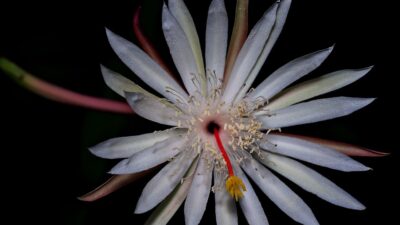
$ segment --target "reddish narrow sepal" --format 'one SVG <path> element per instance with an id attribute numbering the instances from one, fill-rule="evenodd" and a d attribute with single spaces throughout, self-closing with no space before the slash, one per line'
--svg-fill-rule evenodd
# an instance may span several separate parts
<path id="1" fill-rule="evenodd" d="M 343 153 L 350 156 L 369 157 L 381 157 L 389 155 L 390 153 L 376 151 L 350 144 L 329 140 L 306 136 L 294 134 L 282 133 L 275 133 L 273 134 L 296 138 L 322 145 Z"/>
<path id="2" fill-rule="evenodd" d="M 78 197 L 78 199 L 82 201 L 91 202 L 99 199 L 104 197 L 125 186 L 143 177 L 149 173 L 150 173 L 151 169 L 149 170 L 133 174 L 115 175 L 113 176 L 104 183 L 85 195 Z"/>

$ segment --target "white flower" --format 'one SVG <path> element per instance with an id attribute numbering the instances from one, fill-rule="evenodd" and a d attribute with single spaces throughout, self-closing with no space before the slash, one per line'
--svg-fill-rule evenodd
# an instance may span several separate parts
<path id="1" fill-rule="evenodd" d="M 317 68 L 330 54 L 332 47 L 305 55 L 287 63 L 270 75 L 254 89 L 250 87 L 278 37 L 285 21 L 291 1 L 283 0 L 271 6 L 253 28 L 238 55 L 228 79 L 224 79 L 224 73 L 228 34 L 228 21 L 223 0 L 213 0 L 209 9 L 206 34 L 205 66 L 193 20 L 182 0 L 170 0 L 168 6 L 163 7 L 162 26 L 173 60 L 184 84 L 185 90 L 141 49 L 107 29 L 107 36 L 112 47 L 121 60 L 148 85 L 165 98 L 159 98 L 118 74 L 104 67 L 102 71 L 105 81 L 110 88 L 125 98 L 137 114 L 149 120 L 174 127 L 170 129 L 137 136 L 115 138 L 96 145 L 90 149 L 93 154 L 108 159 L 125 158 L 109 171 L 113 174 L 128 174 L 140 172 L 166 162 L 166 166 L 146 185 L 136 207 L 135 213 L 143 213 L 152 209 L 168 197 L 170 201 L 182 202 L 186 196 L 184 209 L 186 225 L 199 224 L 205 210 L 210 192 L 215 193 L 215 208 L 217 224 L 237 224 L 236 200 L 250 225 L 268 224 L 266 215 L 248 179 L 249 176 L 280 209 L 297 222 L 304 224 L 318 224 L 311 210 L 300 197 L 274 175 L 270 169 L 292 181 L 304 189 L 333 204 L 351 209 L 361 210 L 365 207 L 354 198 L 329 180 L 294 159 L 342 171 L 364 171 L 369 169 L 351 158 L 330 148 L 297 138 L 269 132 L 286 127 L 316 122 L 347 115 L 371 103 L 374 99 L 366 98 L 336 97 L 304 101 L 350 84 L 365 75 L 371 68 L 355 70 L 341 70 L 286 88 L 291 84 Z M 170 217 L 167 212 L 157 223 L 166 223 Z"/>

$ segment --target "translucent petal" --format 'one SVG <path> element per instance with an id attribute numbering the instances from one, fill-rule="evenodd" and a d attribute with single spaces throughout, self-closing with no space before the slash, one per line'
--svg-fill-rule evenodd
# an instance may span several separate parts
<path id="1" fill-rule="evenodd" d="M 318 224 L 317 220 L 311 210 L 300 197 L 296 194 L 286 185 L 272 173 L 266 168 L 259 163 L 250 156 L 250 158 L 244 160 L 244 162 L 241 166 L 245 171 L 253 180 L 267 196 L 272 201 L 284 212 L 290 217 L 296 221 L 303 224 Z"/>
<path id="2" fill-rule="evenodd" d="M 270 35 L 261 53 L 251 71 L 250 74 L 245 82 L 244 87 L 240 89 L 239 93 L 236 97 L 235 102 L 240 101 L 245 95 L 253 83 L 268 56 L 280 34 L 282 30 L 286 20 L 291 3 L 291 0 L 280 0 L 276 15 L 276 19 Z"/>
<path id="3" fill-rule="evenodd" d="M 262 50 L 264 45 L 268 38 L 275 21 L 275 18 L 278 4 L 276 3 L 268 9 L 263 16 L 252 29 L 246 41 L 240 51 L 233 67 L 232 72 L 226 85 L 223 96 L 223 100 L 227 103 L 232 103 L 236 95 L 240 89 L 243 85 Z"/>
<path id="4" fill-rule="evenodd" d="M 204 65 L 201 48 L 198 35 L 196 29 L 195 25 L 189 11 L 186 6 L 183 0 L 169 0 L 168 5 L 171 13 L 175 18 L 184 32 L 186 36 L 193 53 L 197 66 L 198 73 L 204 76 L 205 75 L 204 70 Z"/>
<path id="5" fill-rule="evenodd" d="M 176 126 L 180 123 L 178 121 L 186 120 L 186 116 L 175 106 L 164 99 L 162 99 L 152 96 L 145 95 L 140 93 L 130 92 L 126 92 L 125 96 L 130 106 L 134 109 L 136 113 L 142 117 L 155 122 L 167 125 Z"/>
<path id="6" fill-rule="evenodd" d="M 352 83 L 356 81 L 362 77 L 370 71 L 373 68 L 371 67 L 356 70 L 348 69 L 344 70 L 336 71 L 314 79 L 307 81 L 301 83 L 285 90 L 278 95 L 276 99 L 269 103 L 263 110 L 267 110 L 272 111 L 280 109 L 291 105 L 314 97 L 320 95 L 336 90 Z"/>
<path id="7" fill-rule="evenodd" d="M 269 225 L 268 220 L 263 210 L 263 208 L 258 198 L 255 193 L 255 192 L 246 176 L 235 162 L 232 165 L 234 169 L 236 176 L 240 177 L 245 185 L 247 191 L 244 192 L 244 195 L 239 201 L 242 211 L 246 218 L 249 224 L 250 225 Z"/>
<path id="8" fill-rule="evenodd" d="M 288 156 L 318 165 L 326 167 L 337 170 L 349 172 L 350 171 L 364 171 L 370 169 L 349 157 L 341 153 L 329 148 L 310 142 L 295 138 L 271 134 L 266 136 L 259 146 L 263 149 L 276 153 Z"/>
<path id="9" fill-rule="evenodd" d="M 372 102 L 375 98 L 363 98 L 341 97 L 334 97 L 332 98 L 327 98 L 310 101 L 290 106 L 286 108 L 271 112 L 267 112 L 267 115 L 263 116 L 258 116 L 258 118 L 262 123 L 262 127 L 265 129 L 281 128 L 286 127 L 322 121 L 348 115 L 364 107 Z"/>
<path id="10" fill-rule="evenodd" d="M 211 86 L 216 87 L 220 85 L 223 78 L 224 72 L 226 53 L 227 49 L 228 31 L 228 19 L 226 10 L 225 5 L 223 0 L 213 0 L 209 8 L 208 15 L 206 31 L 206 45 L 205 52 L 207 75 L 209 91 Z M 215 78 L 209 75 L 215 74 Z"/>
<path id="11" fill-rule="evenodd" d="M 187 198 L 185 202 L 184 210 L 185 216 L 185 225 L 195 225 L 199 224 L 202 217 L 205 211 L 210 192 L 212 180 L 212 172 L 213 168 L 212 165 L 209 165 L 207 160 L 204 156 L 199 159 L 198 165 L 194 175 L 193 181 L 188 194 Z M 206 153 L 203 151 L 202 156 Z"/>
<path id="12" fill-rule="evenodd" d="M 201 82 L 201 76 L 198 72 L 197 66 L 194 55 L 189 42 L 184 32 L 178 23 L 178 22 L 170 12 L 166 5 L 164 3 L 162 14 L 162 26 L 165 38 L 169 47 L 170 52 L 173 60 L 176 66 L 184 84 L 189 94 L 192 94 L 198 90 L 200 90 Z"/>
<path id="13" fill-rule="evenodd" d="M 143 191 L 140 197 L 136 206 L 135 213 L 139 214 L 146 212 L 154 207 L 167 197 L 175 188 L 179 183 L 186 172 L 192 163 L 194 159 L 194 155 L 190 152 L 186 151 L 177 156 L 173 161 L 169 163 L 155 176 L 148 182 Z"/>
<path id="14" fill-rule="evenodd" d="M 284 176 L 304 189 L 333 204 L 347 208 L 351 209 L 362 210 L 366 208 L 363 205 L 353 197 L 335 184 L 312 169 L 307 167 L 296 161 L 286 157 L 277 155 L 272 153 L 262 152 L 259 160 L 267 166 Z"/>
<path id="15" fill-rule="evenodd" d="M 227 224 L 232 225 L 236 225 L 238 224 L 238 220 L 237 211 L 235 203 L 233 199 L 228 193 L 225 188 L 225 177 L 224 177 L 219 173 L 215 169 L 214 171 L 214 184 L 215 192 L 214 190 L 215 196 L 215 210 L 217 225 L 225 225 Z"/>
<path id="16" fill-rule="evenodd" d="M 153 95 L 152 94 L 148 92 L 130 80 L 123 76 L 118 73 L 111 70 L 102 65 L 101 66 L 101 70 L 103 77 L 104 80 L 108 87 L 118 94 L 123 97 L 125 97 L 125 93 L 126 91 L 131 92 L 137 92 L 149 95 Z"/>
<path id="17" fill-rule="evenodd" d="M 149 218 L 145 223 L 145 225 L 166 225 L 184 201 L 186 197 L 193 180 L 193 174 L 197 164 L 195 161 L 190 167 L 185 176 L 186 177 L 181 184 L 179 184 L 169 196 L 156 208 Z"/>
<path id="18" fill-rule="evenodd" d="M 169 138 L 177 136 L 186 132 L 186 129 L 169 129 L 164 131 L 158 132 L 149 133 L 135 136 L 131 136 L 114 138 L 108 140 L 100 143 L 90 148 L 91 153 L 99 157 L 108 159 L 127 158 L 134 154 L 152 146 L 157 143 L 165 140 Z"/>
<path id="19" fill-rule="evenodd" d="M 106 30 L 107 36 L 111 46 L 120 59 L 138 76 L 148 85 L 161 94 L 173 102 L 186 102 L 188 98 L 187 94 L 185 92 L 173 78 L 169 75 L 155 62 L 145 53 L 140 49 L 136 46 L 118 35 L 107 29 Z"/>
<path id="20" fill-rule="evenodd" d="M 158 142 L 150 147 L 143 150 L 133 155 L 129 158 L 121 161 L 111 169 L 109 173 L 114 174 L 125 174 L 134 173 L 149 169 L 154 167 L 171 159 L 172 158 L 184 149 L 184 145 L 186 141 L 182 136 L 176 136 L 163 141 Z"/>
<path id="21" fill-rule="evenodd" d="M 295 59 L 289 62 L 283 66 L 278 69 L 270 75 L 249 94 L 248 98 L 252 101 L 260 98 L 266 100 L 268 100 L 295 81 L 308 74 L 315 69 L 328 57 L 332 50 L 333 46 L 332 47 L 311 53 Z"/>

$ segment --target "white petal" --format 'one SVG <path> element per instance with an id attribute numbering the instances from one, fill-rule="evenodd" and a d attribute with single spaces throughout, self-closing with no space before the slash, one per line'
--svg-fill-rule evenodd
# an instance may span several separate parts
<path id="1" fill-rule="evenodd" d="M 259 120 L 263 123 L 262 126 L 265 129 L 269 129 L 286 127 L 322 121 L 348 115 L 362 108 L 371 103 L 375 99 L 371 98 L 363 98 L 341 97 L 334 97 L 332 98 L 328 98 L 315 100 L 297 104 L 272 112 L 268 112 L 268 115 L 264 116 L 258 116 Z"/>
<path id="2" fill-rule="evenodd" d="M 263 141 L 259 146 L 262 148 L 272 152 L 288 156 L 318 165 L 341 171 L 364 171 L 369 169 L 369 168 L 356 161 L 344 154 L 326 147 L 313 143 L 299 139 L 295 138 L 278 135 L 270 134 L 265 137 Z"/>
<path id="3" fill-rule="evenodd" d="M 290 217 L 296 221 L 303 224 L 312 224 L 316 225 L 318 223 L 314 215 L 311 210 L 298 195 L 293 192 L 293 191 L 266 168 L 259 163 L 250 156 L 250 158 L 246 159 L 241 166 L 266 195 L 272 201 L 284 212 Z"/>
<path id="4" fill-rule="evenodd" d="M 282 30 L 285 23 L 288 12 L 291 4 L 291 0 L 281 0 L 277 10 L 275 23 L 273 27 L 270 35 L 265 45 L 264 46 L 262 51 L 250 73 L 245 83 L 245 86 L 241 89 L 239 93 L 236 97 L 235 102 L 237 102 L 241 100 L 249 89 L 257 76 L 264 63 L 279 36 Z"/>
<path id="5" fill-rule="evenodd" d="M 169 0 L 168 5 L 171 13 L 175 18 L 184 32 L 191 48 L 197 64 L 198 73 L 205 75 L 204 70 L 204 64 L 202 56 L 202 52 L 198 36 L 195 25 L 189 11 L 183 1 L 184 0 Z"/>
<path id="6" fill-rule="evenodd" d="M 103 77 L 104 80 L 108 87 L 118 94 L 123 97 L 125 97 L 124 92 L 128 91 L 129 92 L 138 92 L 149 95 L 153 95 L 152 94 L 148 92 L 130 80 L 116 72 L 113 71 L 101 65 L 101 70 Z"/>
<path id="7" fill-rule="evenodd" d="M 314 79 L 307 81 L 301 83 L 285 90 L 275 99 L 266 106 L 263 110 L 273 111 L 279 109 L 286 107 L 291 105 L 314 97 L 320 95 L 336 90 L 352 83 L 356 81 L 362 77 L 370 71 L 373 67 L 368 67 L 363 69 L 353 70 L 351 69 L 336 71 Z"/>
<path id="8" fill-rule="evenodd" d="M 133 155 L 129 158 L 123 160 L 113 167 L 109 173 L 114 174 L 125 174 L 134 173 L 146 170 L 154 167 L 171 159 L 172 158 L 184 149 L 184 145 L 186 141 L 182 136 L 176 136 L 168 139 L 157 143 Z"/>
<path id="9" fill-rule="evenodd" d="M 185 222 L 186 225 L 195 225 L 199 224 L 202 217 L 205 211 L 210 192 L 212 179 L 212 170 L 213 168 L 204 157 L 205 152 L 203 150 L 203 157 L 200 158 L 196 171 L 195 170 L 193 181 L 184 206 Z"/>
<path id="10" fill-rule="evenodd" d="M 170 12 L 166 5 L 164 3 L 162 14 L 162 26 L 165 38 L 169 47 L 170 53 L 185 86 L 190 95 L 198 90 L 201 84 L 201 76 L 198 72 L 196 61 L 192 51 L 188 40 L 184 32 L 174 17 Z"/>
<path id="11" fill-rule="evenodd" d="M 276 12 L 278 7 L 278 3 L 276 3 L 268 9 L 263 16 L 252 29 L 248 37 L 240 51 L 233 67 L 232 72 L 226 85 L 223 97 L 223 101 L 227 103 L 232 103 L 232 102 L 247 78 L 257 59 L 260 55 L 264 45 L 269 37 L 270 33 L 275 21 Z"/>
<path id="12" fill-rule="evenodd" d="M 272 153 L 262 152 L 259 160 L 267 166 L 284 176 L 304 189 L 333 204 L 347 208 L 351 209 L 362 210 L 366 208 L 363 205 L 353 197 L 335 184 L 315 171 L 307 167 L 296 161 L 286 157 L 277 155 Z"/>
<path id="13" fill-rule="evenodd" d="M 236 163 L 232 163 L 236 176 L 240 177 L 242 180 L 247 190 L 243 193 L 244 195 L 239 201 L 242 211 L 246 218 L 249 224 L 250 225 L 268 225 L 269 223 L 262 206 L 258 198 L 255 193 L 255 192 L 246 176 L 242 171 L 237 165 Z"/>
<path id="14" fill-rule="evenodd" d="M 173 161 L 169 163 L 155 176 L 148 182 L 143 191 L 140 197 L 136 206 L 135 213 L 139 214 L 146 212 L 154 207 L 169 195 L 174 189 L 181 180 L 184 175 L 192 163 L 194 159 L 194 155 L 189 152 L 183 152 L 176 157 Z"/>
<path id="15" fill-rule="evenodd" d="M 214 191 L 215 195 L 215 210 L 217 225 L 236 225 L 238 224 L 238 220 L 237 211 L 235 203 L 233 199 L 226 190 L 225 187 L 225 179 L 221 174 L 216 171 L 218 170 L 214 170 L 214 187 L 219 187 Z"/>
<path id="16" fill-rule="evenodd" d="M 122 137 L 110 139 L 94 146 L 88 149 L 92 152 L 91 153 L 99 157 L 108 159 L 127 158 L 134 154 L 152 146 L 158 142 L 160 142 L 183 133 L 186 132 L 186 129 L 170 129 L 160 132 L 156 132 L 150 133 L 134 136 Z"/>
<path id="17" fill-rule="evenodd" d="M 210 75 L 210 73 L 215 74 L 216 78 L 208 76 L 208 83 L 213 85 L 208 85 L 210 91 L 211 86 L 217 87 L 220 85 L 223 78 L 224 72 L 225 63 L 227 47 L 228 31 L 228 20 L 227 13 L 225 7 L 224 0 L 213 0 L 209 8 L 208 15 L 206 30 L 206 46 L 205 53 L 207 74 Z"/>
<path id="18" fill-rule="evenodd" d="M 130 92 L 126 92 L 125 95 L 128 102 L 130 106 L 134 109 L 136 113 L 142 117 L 155 122 L 166 125 L 177 126 L 179 122 L 185 119 L 185 115 L 174 105 L 170 103 L 164 99 L 156 98 L 158 97 L 148 96 L 140 93 Z"/>
<path id="19" fill-rule="evenodd" d="M 289 85 L 315 69 L 328 57 L 332 50 L 333 46 L 332 47 L 311 53 L 293 60 L 278 69 L 269 76 L 260 84 L 249 94 L 248 98 L 253 101 L 259 98 L 266 100 L 268 100 Z"/>
<path id="20" fill-rule="evenodd" d="M 158 206 L 149 218 L 145 223 L 145 225 L 166 225 L 178 209 L 185 199 L 188 193 L 190 187 L 192 183 L 193 177 L 192 175 L 197 165 L 196 161 L 191 166 L 185 175 L 185 178 L 182 183 L 178 185 L 172 193 Z"/>
<path id="21" fill-rule="evenodd" d="M 161 94 L 173 102 L 186 102 L 188 98 L 187 94 L 185 92 L 173 78 L 166 72 L 144 52 L 136 46 L 118 35 L 107 29 L 106 30 L 107 36 L 111 46 L 120 59 L 139 77 L 148 85 Z"/>

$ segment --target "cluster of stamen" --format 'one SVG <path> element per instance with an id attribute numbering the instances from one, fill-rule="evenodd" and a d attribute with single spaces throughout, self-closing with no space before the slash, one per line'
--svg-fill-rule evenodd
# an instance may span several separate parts
<path id="1" fill-rule="evenodd" d="M 220 102 L 221 86 L 211 88 L 206 97 L 199 92 L 192 94 L 184 108 L 188 117 L 183 120 L 178 120 L 178 127 L 183 127 L 188 129 L 186 137 L 190 144 L 189 148 L 199 154 L 203 152 L 208 156 L 204 158 L 209 162 L 218 173 L 225 174 L 226 179 L 225 186 L 227 192 L 237 201 L 242 197 L 246 188 L 242 180 L 236 176 L 232 167 L 231 160 L 235 160 L 235 163 L 240 163 L 247 155 L 243 151 L 251 153 L 255 151 L 259 151 L 257 142 L 262 139 L 264 135 L 260 130 L 261 124 L 251 113 L 251 108 L 244 101 L 232 106 L 227 106 L 224 102 Z M 218 80 L 214 77 L 208 78 L 213 80 L 211 83 L 217 84 Z M 226 152 L 224 145 L 230 149 L 229 154 Z M 224 134 L 224 143 L 219 134 Z M 178 112 L 177 117 L 182 116 Z"/>

